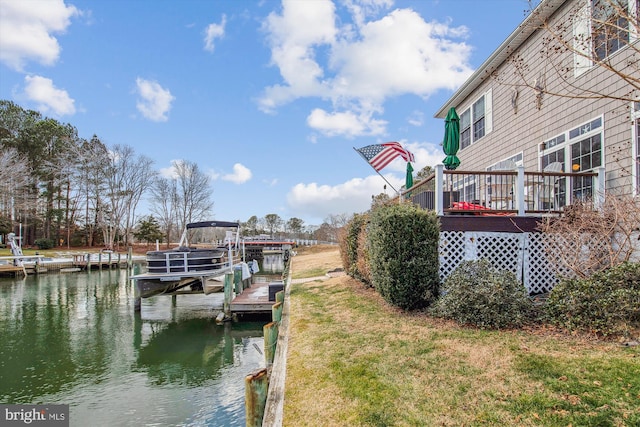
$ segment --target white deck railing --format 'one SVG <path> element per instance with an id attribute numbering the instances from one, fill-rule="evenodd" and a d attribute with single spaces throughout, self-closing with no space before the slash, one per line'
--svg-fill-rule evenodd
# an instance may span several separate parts
<path id="1" fill-rule="evenodd" d="M 522 165 L 511 171 L 481 171 L 445 170 L 443 165 L 436 165 L 435 174 L 408 189 L 401 192 L 401 198 L 411 200 L 424 208 L 435 210 L 438 215 L 451 214 L 500 215 L 538 215 L 562 212 L 563 208 L 574 201 L 591 199 L 597 207 L 602 203 L 605 192 L 605 174 L 604 167 L 596 168 L 594 172 L 565 173 L 561 172 L 527 172 Z"/>

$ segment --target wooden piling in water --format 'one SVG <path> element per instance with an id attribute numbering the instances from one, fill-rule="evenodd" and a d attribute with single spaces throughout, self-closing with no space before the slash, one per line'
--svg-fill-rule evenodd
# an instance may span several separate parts
<path id="1" fill-rule="evenodd" d="M 224 294 L 223 311 L 225 320 L 231 319 L 231 302 L 233 298 L 233 273 L 225 273 L 224 282 Z"/>
<path id="2" fill-rule="evenodd" d="M 264 348 L 265 360 L 267 369 L 270 369 L 273 363 L 274 359 L 278 336 L 278 322 L 271 322 L 263 326 L 264 342 Z"/>
<path id="3" fill-rule="evenodd" d="M 246 420 L 245 425 L 248 427 L 257 427 L 261 426 L 264 413 L 268 389 L 268 380 L 267 369 L 263 368 L 253 372 L 245 377 L 245 416 Z"/>
<path id="4" fill-rule="evenodd" d="M 240 269 L 234 269 L 234 277 L 233 275 L 235 291 L 236 295 L 237 295 L 241 294 L 243 290 L 242 277 L 242 270 Z"/>
<path id="5" fill-rule="evenodd" d="M 284 291 L 278 291 L 275 295 L 275 299 L 276 303 L 284 303 Z"/>

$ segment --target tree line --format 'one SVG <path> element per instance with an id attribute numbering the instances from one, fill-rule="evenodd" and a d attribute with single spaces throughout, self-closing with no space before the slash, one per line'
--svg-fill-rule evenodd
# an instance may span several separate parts
<path id="1" fill-rule="evenodd" d="M 154 161 L 127 145 L 106 145 L 96 134 L 88 140 L 79 136 L 77 130 L 73 125 L 49 118 L 36 111 L 25 109 L 10 101 L 0 99 L 0 236 L 20 231 L 23 245 L 45 247 L 83 246 L 116 249 L 140 241 L 159 240 L 169 244 L 176 241 L 187 223 L 211 219 L 213 206 L 211 178 L 194 163 L 186 160 L 173 161 L 170 176 L 164 176 L 154 169 Z M 348 221 L 347 215 L 330 215 L 321 226 L 306 226 L 300 218 L 292 218 L 286 221 L 276 214 L 269 214 L 262 218 L 252 216 L 245 222 L 241 222 L 245 235 L 268 234 L 272 237 L 279 236 L 335 241 L 337 229 Z M 140 216 L 139 207 L 144 197 L 149 203 L 150 214 Z"/>

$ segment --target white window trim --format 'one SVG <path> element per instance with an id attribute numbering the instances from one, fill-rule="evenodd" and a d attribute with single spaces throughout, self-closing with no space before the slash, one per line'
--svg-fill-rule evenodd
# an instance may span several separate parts
<path id="1" fill-rule="evenodd" d="M 593 117 L 577 126 L 571 126 L 564 131 L 542 142 L 546 145 L 546 143 L 561 135 L 565 136 L 564 142 L 549 148 L 539 149 L 538 160 L 538 166 L 541 171 L 542 169 L 542 157 L 546 155 L 561 149 L 564 150 L 565 158 L 564 170 L 571 171 L 571 164 L 567 164 L 571 162 L 571 156 L 570 147 L 577 142 L 587 138 L 589 138 L 597 134 L 601 134 L 601 165 L 604 166 L 606 164 L 605 159 L 605 150 L 606 146 L 604 138 L 604 132 L 605 126 L 604 115 Z M 589 124 L 597 119 L 601 119 L 601 125 L 597 128 L 584 133 L 570 139 L 570 131 Z"/>
<path id="2" fill-rule="evenodd" d="M 577 10 L 572 22 L 574 57 L 574 77 L 579 77 L 587 71 L 591 69 L 593 65 L 592 55 L 593 43 L 591 31 L 592 23 L 592 19 L 591 0 L 587 0 L 585 4 Z M 630 17 L 637 16 L 638 13 L 636 0 L 628 0 L 628 13 Z M 629 45 L 637 40 L 640 36 L 637 32 L 635 26 L 629 23 Z M 624 46 L 608 56 L 614 55 L 629 46 Z"/>
<path id="3" fill-rule="evenodd" d="M 460 117 L 468 111 L 470 112 L 470 141 L 469 147 L 486 137 L 490 132 L 491 134 L 493 128 L 492 121 L 492 89 L 489 89 L 470 102 L 467 107 L 461 110 Z M 485 131 L 483 136 L 477 139 L 474 139 L 473 134 L 474 117 L 473 116 L 473 104 L 483 97 L 485 98 L 484 113 L 485 125 Z"/>

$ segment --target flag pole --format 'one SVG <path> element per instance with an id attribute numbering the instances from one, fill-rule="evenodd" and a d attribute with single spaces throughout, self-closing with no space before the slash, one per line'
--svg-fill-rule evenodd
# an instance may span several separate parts
<path id="1" fill-rule="evenodd" d="M 399 195 L 399 193 L 389 182 L 386 178 L 369 163 L 362 153 L 360 153 L 355 147 L 351 147 L 364 159 L 366 163 L 370 165 L 374 171 L 379 174 L 390 187 Z"/>

